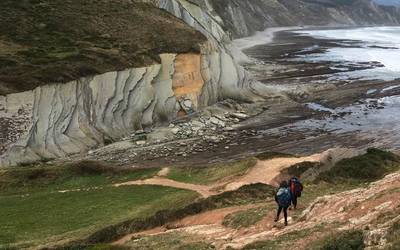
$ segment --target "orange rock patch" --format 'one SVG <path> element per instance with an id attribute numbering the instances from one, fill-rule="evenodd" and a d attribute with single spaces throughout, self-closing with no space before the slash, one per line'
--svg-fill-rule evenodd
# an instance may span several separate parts
<path id="1" fill-rule="evenodd" d="M 184 97 L 190 98 L 196 107 L 198 103 L 198 98 L 201 93 L 204 83 L 201 73 L 201 54 L 187 53 L 189 54 L 180 54 L 176 56 L 175 63 L 175 71 L 173 76 L 173 80 L 172 87 L 173 85 L 173 90 L 177 99 Z"/>

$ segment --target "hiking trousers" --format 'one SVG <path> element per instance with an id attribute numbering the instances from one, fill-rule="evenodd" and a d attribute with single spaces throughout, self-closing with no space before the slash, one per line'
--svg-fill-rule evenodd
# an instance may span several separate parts
<path id="1" fill-rule="evenodd" d="M 279 206 L 277 211 L 277 215 L 276 219 L 279 220 L 280 215 L 282 211 L 283 210 L 285 222 L 287 223 L 287 219 L 288 215 L 287 210 L 288 210 L 288 206 L 285 207 Z"/>
<path id="2" fill-rule="evenodd" d="M 292 203 L 294 208 L 298 207 L 297 206 L 297 199 L 298 197 L 297 196 L 293 194 L 292 197 Z"/>

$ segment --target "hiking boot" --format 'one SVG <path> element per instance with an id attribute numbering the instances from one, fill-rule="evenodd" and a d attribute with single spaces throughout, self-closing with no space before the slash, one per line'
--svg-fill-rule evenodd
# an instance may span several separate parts
<path id="1" fill-rule="evenodd" d="M 288 226 L 288 222 L 286 220 L 284 224 L 286 225 L 284 226 Z"/>

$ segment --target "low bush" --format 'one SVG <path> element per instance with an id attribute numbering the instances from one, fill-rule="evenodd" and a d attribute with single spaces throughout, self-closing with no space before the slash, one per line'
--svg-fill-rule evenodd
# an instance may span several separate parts
<path id="1" fill-rule="evenodd" d="M 400 245 L 400 221 L 398 221 L 392 225 L 387 234 L 387 238 L 388 246 L 384 249 L 387 250 L 398 250 Z"/>
<path id="2" fill-rule="evenodd" d="M 277 152 L 271 152 L 267 151 L 269 152 L 264 152 L 260 154 L 259 154 L 255 157 L 260 160 L 268 160 L 276 158 L 289 157 L 297 157 L 294 155 L 285 153 Z"/>
<path id="3" fill-rule="evenodd" d="M 352 230 L 350 231 L 342 232 L 332 236 L 328 236 L 322 239 L 313 244 L 313 246 L 309 249 L 320 250 L 361 250 L 365 249 L 363 232 L 359 230 Z"/>
<path id="4" fill-rule="evenodd" d="M 92 175 L 111 174 L 116 174 L 128 170 L 125 168 L 119 168 L 109 164 L 103 163 L 105 162 L 94 161 L 84 160 L 86 161 L 81 161 L 70 164 L 67 168 L 74 174 L 79 176 L 88 175 Z"/>
<path id="5" fill-rule="evenodd" d="M 390 152 L 385 151 L 378 149 L 372 148 L 368 149 L 366 154 L 347 159 L 344 159 L 335 164 L 335 166 L 329 170 L 320 174 L 315 181 L 323 181 L 331 183 L 336 183 L 346 181 L 354 181 L 358 182 L 375 181 L 382 178 L 386 175 L 399 169 L 400 167 L 400 157 L 397 155 Z"/>

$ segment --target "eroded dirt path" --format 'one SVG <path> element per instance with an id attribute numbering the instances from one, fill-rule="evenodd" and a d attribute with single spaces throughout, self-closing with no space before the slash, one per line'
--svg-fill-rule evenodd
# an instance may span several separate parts
<path id="1" fill-rule="evenodd" d="M 209 196 L 217 194 L 217 193 L 210 190 L 210 187 L 201 185 L 185 183 L 176 181 L 166 178 L 158 176 L 152 178 L 144 180 L 133 181 L 121 183 L 119 184 L 115 184 L 116 187 L 122 186 L 133 185 L 156 185 L 176 188 L 189 190 L 197 192 L 203 197 L 209 197 Z"/>
<path id="2" fill-rule="evenodd" d="M 151 236 L 173 231 L 179 231 L 184 230 L 190 232 L 192 229 L 199 233 L 206 233 L 210 236 L 213 232 L 221 235 L 225 235 L 227 231 L 221 226 L 224 219 L 226 215 L 245 210 L 252 208 L 257 207 L 257 205 L 244 205 L 242 206 L 236 206 L 212 210 L 213 211 L 207 211 L 202 213 L 187 217 L 172 223 L 167 226 L 157 227 L 153 229 L 144 231 L 137 233 L 129 234 L 116 241 L 111 244 L 116 245 L 122 245 L 129 241 L 134 237 L 143 236 Z M 234 230 L 227 229 L 231 234 Z M 220 233 L 224 232 L 224 234 Z"/>
<path id="3" fill-rule="evenodd" d="M 351 157 L 359 153 L 358 151 L 342 148 L 336 148 L 325 151 L 325 152 L 304 157 L 282 157 L 265 160 L 258 160 L 255 166 L 249 169 L 244 175 L 235 177 L 228 181 L 224 181 L 209 185 L 202 185 L 180 182 L 169 179 L 166 177 L 169 172 L 169 168 L 164 168 L 154 177 L 149 179 L 132 181 L 117 184 L 113 185 L 117 187 L 129 185 L 155 185 L 171 187 L 195 191 L 205 198 L 227 191 L 235 190 L 243 186 L 256 183 L 261 183 L 276 186 L 278 186 L 278 177 L 281 175 L 282 171 L 296 164 L 304 162 L 319 162 L 323 163 L 330 162 L 334 163 L 344 158 Z"/>
<path id="4" fill-rule="evenodd" d="M 188 217 L 168 225 L 168 229 L 164 227 L 157 228 L 126 236 L 113 244 L 123 244 L 129 241 L 134 236 L 149 236 L 176 232 L 191 235 L 211 243 L 218 249 L 239 249 L 247 245 L 258 241 L 273 240 L 287 234 L 308 230 L 330 225 L 331 229 L 317 231 L 301 239 L 297 249 L 306 249 L 308 244 L 332 230 L 362 229 L 368 226 L 370 231 L 366 236 L 366 242 L 377 245 L 384 244 L 385 234 L 393 223 L 400 221 L 400 215 L 395 212 L 400 210 L 399 192 L 400 188 L 400 171 L 387 176 L 381 180 L 372 183 L 364 188 L 359 188 L 332 195 L 321 196 L 314 200 L 302 213 L 300 217 L 294 220 L 289 218 L 289 226 L 283 227 L 282 221 L 274 223 L 275 210 L 271 209 L 264 218 L 253 226 L 247 228 L 237 229 L 226 227 L 222 224 L 224 217 L 229 214 L 256 207 L 256 205 L 251 205 L 223 208 Z M 392 218 L 379 223 L 379 216 L 393 214 Z"/>
<path id="5" fill-rule="evenodd" d="M 243 176 L 225 185 L 225 191 L 235 190 L 245 185 L 257 183 L 262 183 L 271 185 L 278 186 L 276 178 L 281 175 L 281 172 L 289 167 L 302 162 L 319 162 L 323 160 L 324 154 L 318 154 L 307 157 L 293 158 L 277 158 L 263 161 L 259 160 L 256 165 L 252 168 Z"/>
<path id="6" fill-rule="evenodd" d="M 223 248 L 231 247 L 236 249 L 259 240 L 273 239 L 282 235 L 298 231 L 314 228 L 320 225 L 332 224 L 341 225 L 339 230 L 360 229 L 368 225 L 371 229 L 370 233 L 367 237 L 371 239 L 381 238 L 385 237 L 378 237 L 385 234 L 385 226 L 387 230 L 393 221 L 400 221 L 400 215 L 395 216 L 391 221 L 380 224 L 376 220 L 382 215 L 386 215 L 400 208 L 399 190 L 400 186 L 400 172 L 389 175 L 379 181 L 372 183 L 367 188 L 360 188 L 331 195 L 322 196 L 318 198 L 305 209 L 298 221 L 284 228 L 278 228 L 274 227 L 270 229 L 265 228 L 257 233 L 248 234 L 233 238 L 231 242 L 224 244 Z"/>

